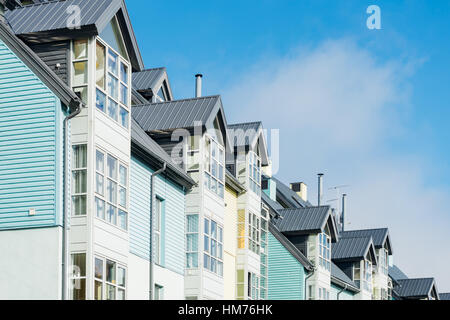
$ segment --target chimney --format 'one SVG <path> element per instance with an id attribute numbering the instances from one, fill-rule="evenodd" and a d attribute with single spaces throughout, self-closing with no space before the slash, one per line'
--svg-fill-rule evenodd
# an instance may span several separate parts
<path id="1" fill-rule="evenodd" d="M 292 190 L 297 193 L 302 200 L 307 201 L 307 186 L 305 183 L 301 182 L 297 183 L 291 183 L 290 186 L 291 190 Z"/>
<path id="2" fill-rule="evenodd" d="M 347 194 L 343 194 L 342 197 L 342 210 L 340 219 L 341 227 L 342 232 L 345 231 L 345 218 L 346 202 Z"/>
<path id="3" fill-rule="evenodd" d="M 322 206 L 321 205 L 323 194 L 323 178 L 324 174 L 320 173 L 318 175 L 318 206 Z"/>
<path id="4" fill-rule="evenodd" d="M 197 74 L 196 76 L 195 74 L 196 80 L 196 98 L 200 98 L 202 95 L 202 81 L 203 75 L 201 74 Z"/>

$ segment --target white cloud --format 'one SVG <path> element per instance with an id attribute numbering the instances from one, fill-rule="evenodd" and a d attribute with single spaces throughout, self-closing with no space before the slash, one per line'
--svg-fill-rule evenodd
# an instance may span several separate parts
<path id="1" fill-rule="evenodd" d="M 427 169 L 422 158 L 393 150 L 390 146 L 390 140 L 404 138 L 410 129 L 402 125 L 404 116 L 408 115 L 411 105 L 408 100 L 412 89 L 408 82 L 415 62 L 402 62 L 392 61 L 379 63 L 372 54 L 350 40 L 327 41 L 316 48 L 301 48 L 287 57 L 263 59 L 237 76 L 234 86 L 224 93 L 224 103 L 228 111 L 229 122 L 247 120 L 262 120 L 267 129 L 280 128 L 280 177 L 287 182 L 302 180 L 310 183 L 310 199 L 315 193 L 315 174 L 323 170 L 326 174 L 326 182 L 328 186 L 348 184 L 350 228 L 389 226 L 394 243 L 395 260 L 406 272 L 415 277 L 435 276 L 441 288 L 450 289 L 450 279 L 446 269 L 450 261 L 449 238 L 445 232 L 450 229 L 450 219 L 446 211 L 448 195 L 445 190 L 430 188 L 427 179 Z M 335 198 L 330 190 L 326 198 Z"/>

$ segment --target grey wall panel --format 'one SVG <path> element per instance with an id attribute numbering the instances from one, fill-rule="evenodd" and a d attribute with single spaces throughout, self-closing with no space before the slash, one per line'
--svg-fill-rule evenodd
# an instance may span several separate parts
<path id="1" fill-rule="evenodd" d="M 39 57 L 45 63 L 57 74 L 64 83 L 69 84 L 70 74 L 69 58 L 70 50 L 70 41 L 62 41 L 60 42 L 55 42 L 36 45 L 31 46 L 31 48 Z M 57 66 L 59 63 L 59 69 Z"/>

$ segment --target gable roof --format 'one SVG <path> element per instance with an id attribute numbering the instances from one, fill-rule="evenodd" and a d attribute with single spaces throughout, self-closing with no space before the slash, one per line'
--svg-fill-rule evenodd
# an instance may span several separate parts
<path id="1" fill-rule="evenodd" d="M 79 106 L 81 102 L 77 95 L 47 66 L 29 47 L 12 32 L 10 28 L 0 21 L 0 38 L 13 53 L 25 64 L 30 68 L 33 72 L 54 94 L 60 98 L 63 104 L 74 110 Z"/>
<path id="2" fill-rule="evenodd" d="M 178 166 L 164 150 L 142 129 L 136 121 L 132 117 L 131 129 L 131 133 L 132 143 L 136 145 L 142 149 L 146 153 L 142 156 L 147 157 L 145 156 L 149 155 L 155 159 L 161 164 L 166 163 L 168 169 L 172 174 L 172 178 L 179 183 L 189 188 L 190 187 L 195 184 L 195 183 L 182 168 Z"/>
<path id="3" fill-rule="evenodd" d="M 391 278 L 396 281 L 402 279 L 408 279 L 408 276 L 399 268 L 395 265 L 393 266 L 389 266 L 388 273 Z"/>
<path id="4" fill-rule="evenodd" d="M 292 244 L 280 231 L 276 226 L 269 222 L 269 232 L 288 250 L 291 255 L 295 258 L 304 266 L 306 270 L 310 271 L 314 271 L 314 266 L 312 264 L 295 245 Z"/>
<path id="5" fill-rule="evenodd" d="M 440 296 L 440 300 L 450 300 L 450 293 L 440 293 L 439 296 Z"/>
<path id="6" fill-rule="evenodd" d="M 369 253 L 372 257 L 373 264 L 377 264 L 375 252 L 373 242 L 371 237 L 367 237 L 365 238 L 344 238 L 337 242 L 332 245 L 332 252 L 331 256 L 333 261 L 353 261 L 362 260 L 366 258 Z"/>
<path id="7" fill-rule="evenodd" d="M 168 93 L 170 97 L 169 101 L 173 99 L 173 97 L 168 77 L 166 67 L 161 68 L 155 68 L 143 70 L 138 72 L 134 72 L 132 75 L 132 80 L 133 88 L 140 92 L 144 92 L 149 91 L 153 94 L 157 94 L 160 88 L 163 84 L 165 80 L 167 87 Z"/>
<path id="8" fill-rule="evenodd" d="M 61 0 L 57 1 L 41 2 L 6 11 L 5 16 L 9 23 L 14 33 L 24 39 L 31 42 L 38 42 L 47 37 L 59 39 L 68 39 L 75 37 L 98 35 L 118 12 L 119 24 L 123 32 L 124 40 L 127 47 L 131 62 L 134 70 L 139 71 L 144 68 L 143 62 L 125 4 L 124 0 Z M 77 6 L 80 10 L 80 27 L 77 29 L 69 29 L 67 21 L 70 19 L 73 11 L 71 6 Z"/>
<path id="9" fill-rule="evenodd" d="M 260 154 L 263 166 L 267 166 L 269 164 L 269 160 L 267 146 L 263 130 L 262 122 L 250 122 L 248 123 L 244 123 L 234 124 L 228 125 L 227 131 L 231 141 L 230 142 L 232 146 L 235 150 L 241 147 L 250 148 L 254 148 L 259 140 L 259 145 L 261 154 Z"/>
<path id="10" fill-rule="evenodd" d="M 375 248 L 382 248 L 387 242 L 389 253 L 390 254 L 394 253 L 393 252 L 389 235 L 389 232 L 387 228 L 382 228 L 378 229 L 353 230 L 345 231 L 339 233 L 340 238 L 349 238 L 368 237 L 372 237 L 373 243 L 374 241 Z"/>
<path id="11" fill-rule="evenodd" d="M 433 292 L 431 291 L 436 290 L 437 291 L 435 282 L 434 278 L 419 278 L 415 279 L 403 279 L 397 280 L 397 284 L 394 288 L 396 292 L 400 297 L 405 298 L 424 298 L 429 297 Z M 437 299 L 439 299 L 439 295 L 437 295 Z"/>
<path id="12" fill-rule="evenodd" d="M 297 208 L 277 210 L 281 217 L 274 222 L 280 231 L 284 233 L 295 234 L 306 234 L 323 232 L 327 223 L 331 221 L 331 237 L 333 240 L 337 240 L 337 232 L 334 219 L 331 214 L 331 210 L 330 206 L 322 206 L 318 207 Z"/>
<path id="13" fill-rule="evenodd" d="M 291 207 L 296 208 L 308 207 L 313 206 L 308 202 L 303 200 L 299 195 L 278 179 L 274 177 L 270 178 L 273 179 L 276 183 L 276 189 L 277 197 L 279 197 Z"/>
<path id="14" fill-rule="evenodd" d="M 354 292 L 358 292 L 360 291 L 354 281 L 353 281 L 333 262 L 331 262 L 331 282 L 337 285 L 342 286 L 347 286 L 347 289 Z"/>

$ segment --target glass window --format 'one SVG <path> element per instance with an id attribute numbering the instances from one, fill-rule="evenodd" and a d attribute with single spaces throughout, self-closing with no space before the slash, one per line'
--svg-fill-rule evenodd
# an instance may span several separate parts
<path id="1" fill-rule="evenodd" d="M 108 71 L 115 75 L 119 74 L 118 73 L 118 69 L 117 71 L 118 65 L 118 55 L 113 52 L 114 51 L 109 50 L 108 53 Z"/>
<path id="2" fill-rule="evenodd" d="M 87 69 L 87 61 L 84 61 L 80 62 L 74 62 L 74 71 L 73 82 L 73 86 L 79 86 L 87 84 L 88 81 L 87 76 L 88 76 Z"/>
<path id="3" fill-rule="evenodd" d="M 123 83 L 128 84 L 128 67 L 123 63 L 121 63 L 120 66 L 120 78 Z"/>
<path id="4" fill-rule="evenodd" d="M 125 85 L 121 84 L 120 87 L 120 102 L 125 105 L 128 105 L 128 89 Z"/>
<path id="5" fill-rule="evenodd" d="M 118 104 L 111 99 L 107 99 L 109 100 L 108 107 L 108 115 L 113 119 L 117 121 L 118 119 Z"/>
<path id="6" fill-rule="evenodd" d="M 106 95 L 98 89 L 96 91 L 96 105 L 97 109 L 101 110 L 103 112 L 107 111 L 106 110 Z"/>
<path id="7" fill-rule="evenodd" d="M 108 93 L 114 100 L 118 100 L 118 80 L 113 76 L 109 75 L 108 78 Z M 117 121 L 117 118 L 114 119 Z"/>
<path id="8" fill-rule="evenodd" d="M 124 300 L 126 291 L 126 268 L 119 266 L 116 262 L 106 259 L 95 257 L 95 268 L 94 291 L 94 296 L 96 300 L 100 300 L 104 299 L 109 300 Z M 105 290 L 105 294 L 103 294 L 103 290 Z"/>
<path id="9" fill-rule="evenodd" d="M 119 121 L 122 126 L 127 129 L 129 128 L 129 112 L 125 109 L 122 106 L 120 109 L 120 117 Z"/>
<path id="10" fill-rule="evenodd" d="M 198 215 L 186 215 L 186 268 L 198 268 L 198 245 L 199 219 Z"/>
<path id="11" fill-rule="evenodd" d="M 71 255 L 71 273 L 70 277 L 71 281 L 70 280 L 71 286 L 70 291 L 72 300 L 86 300 L 86 253 L 77 253 Z"/>
<path id="12" fill-rule="evenodd" d="M 224 156 L 223 147 L 216 142 L 210 137 L 205 137 L 205 157 L 204 161 L 205 165 L 205 187 L 214 193 L 216 193 L 219 197 L 223 198 L 224 194 L 224 167 L 218 163 L 224 163 Z"/>
<path id="13" fill-rule="evenodd" d="M 122 165 L 121 164 L 119 169 L 120 177 L 119 181 L 121 185 L 127 185 L 127 168 Z"/>
<path id="14" fill-rule="evenodd" d="M 117 178 L 117 159 L 109 155 L 108 154 L 107 161 L 107 171 L 108 177 L 113 179 L 116 180 Z"/>
<path id="15" fill-rule="evenodd" d="M 87 52 L 88 48 L 88 44 L 87 40 L 77 40 L 73 42 L 74 59 L 77 60 L 81 59 L 85 59 L 88 57 Z"/>
<path id="16" fill-rule="evenodd" d="M 204 268 L 210 271 L 219 275 L 219 276 L 223 276 L 223 243 L 222 245 L 223 232 L 222 228 L 214 221 L 209 219 L 205 219 L 204 226 Z"/>
<path id="17" fill-rule="evenodd" d="M 87 186 L 87 145 L 75 145 L 72 149 L 72 207 L 72 214 L 76 216 L 86 215 L 86 208 Z"/>
<path id="18" fill-rule="evenodd" d="M 96 83 L 100 88 L 105 89 L 105 67 L 106 53 L 106 49 L 103 45 L 98 42 L 96 44 Z"/>
<path id="19" fill-rule="evenodd" d="M 105 218 L 105 202 L 102 200 L 96 197 L 95 201 L 96 203 L 96 216 L 99 218 L 104 220 Z"/>

